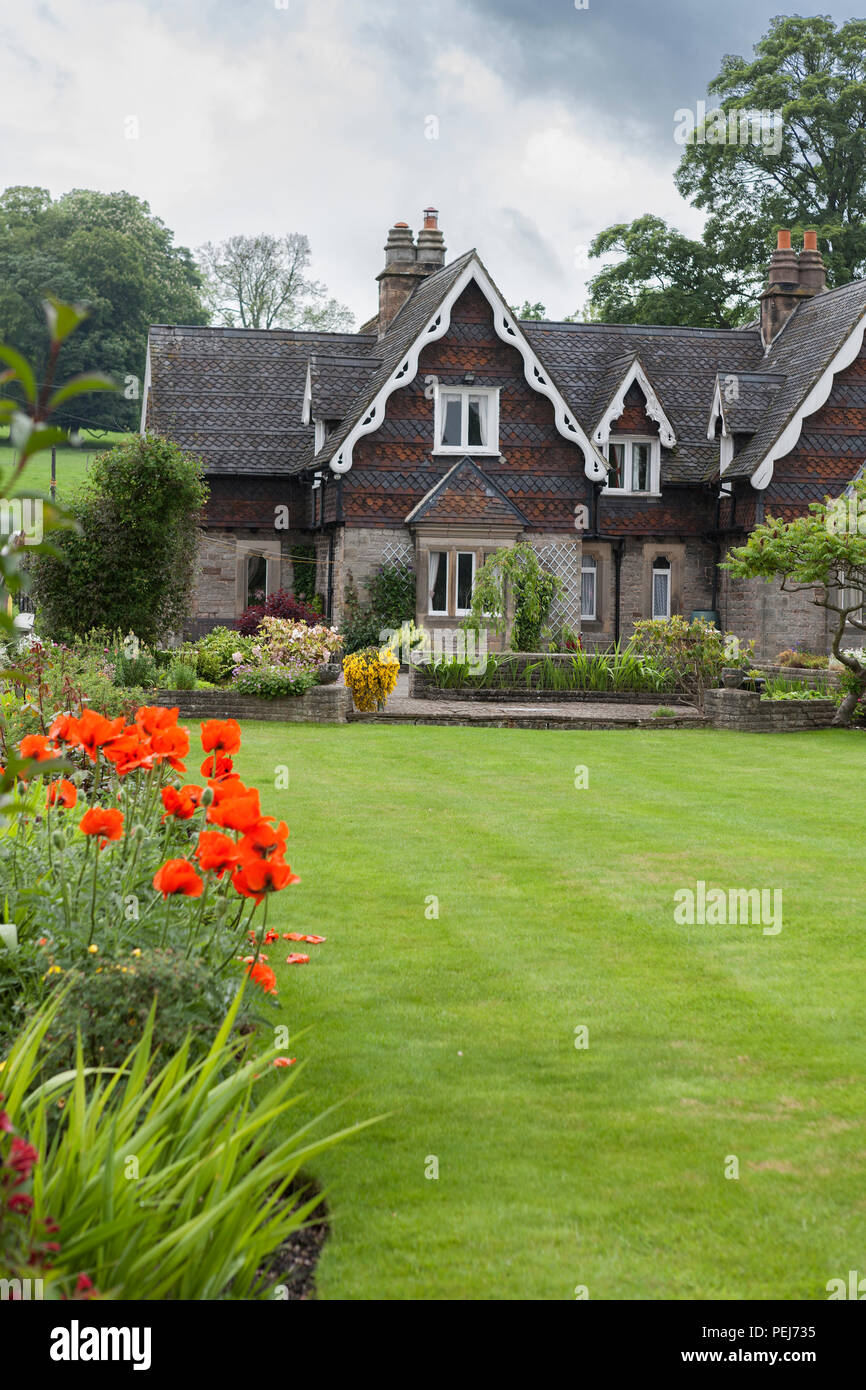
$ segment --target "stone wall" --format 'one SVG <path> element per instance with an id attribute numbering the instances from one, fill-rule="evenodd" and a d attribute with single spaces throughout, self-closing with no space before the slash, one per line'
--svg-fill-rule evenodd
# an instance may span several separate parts
<path id="1" fill-rule="evenodd" d="M 705 690 L 704 710 L 714 727 L 752 732 L 792 732 L 829 727 L 836 713 L 836 704 L 831 700 L 784 700 L 780 701 L 762 700 L 757 693 L 734 689 Z"/>
<path id="2" fill-rule="evenodd" d="M 164 707 L 178 706 L 180 720 L 234 719 L 285 722 L 342 723 L 347 721 L 352 704 L 351 694 L 346 687 L 339 685 L 314 686 L 302 696 L 270 700 L 229 690 L 159 690 L 154 697 L 154 703 Z"/>
<path id="3" fill-rule="evenodd" d="M 758 662 L 774 659 L 781 651 L 796 647 L 813 652 L 824 653 L 830 650 L 830 628 L 827 611 L 813 603 L 808 592 L 782 592 L 779 581 L 749 580 L 737 579 L 724 570 L 720 572 L 719 604 L 721 625 L 724 629 L 735 633 L 743 640 L 755 639 L 755 657 Z"/>
<path id="4" fill-rule="evenodd" d="M 566 653 L 509 653 L 514 673 L 512 682 L 507 686 L 476 690 L 470 685 L 459 689 L 437 687 L 425 669 L 414 666 L 410 668 L 409 683 L 409 698 L 440 700 L 523 701 L 537 700 L 555 702 L 580 701 L 679 706 L 694 703 L 687 696 L 673 693 L 624 691 L 616 692 L 586 690 L 560 691 L 538 689 L 535 678 L 530 686 L 525 683 L 524 673 L 528 665 L 547 659 L 555 664 L 569 666 L 572 657 Z"/>
<path id="5" fill-rule="evenodd" d="M 345 587 L 350 574 L 362 603 L 369 601 L 366 583 L 386 560 L 402 553 L 414 568 L 415 544 L 411 534 L 406 527 L 364 526 L 348 525 L 338 531 L 335 544 L 334 567 L 334 602 L 333 623 L 338 626 L 343 615 Z"/>

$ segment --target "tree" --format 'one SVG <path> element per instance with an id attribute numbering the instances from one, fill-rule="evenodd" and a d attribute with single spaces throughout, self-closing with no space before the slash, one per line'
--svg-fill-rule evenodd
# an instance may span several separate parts
<path id="1" fill-rule="evenodd" d="M 79 529 L 65 534 L 57 544 L 58 557 L 39 556 L 34 565 L 33 590 L 40 612 L 40 630 L 54 638 L 81 635 L 94 628 L 132 633 L 148 644 L 182 628 L 191 607 L 199 535 L 198 516 L 209 495 L 201 462 L 169 441 L 154 436 L 140 437 L 97 456 L 70 509 Z"/>
<path id="2" fill-rule="evenodd" d="M 120 384 L 121 393 L 85 402 L 66 403 L 55 415 L 59 425 L 128 429 L 137 427 L 140 416 L 148 327 L 153 322 L 204 324 L 208 319 L 201 300 L 200 277 L 189 250 L 174 245 L 172 232 L 151 212 L 147 203 L 126 192 L 105 194 L 78 188 L 53 201 L 46 189 L 17 185 L 0 194 L 0 339 L 14 341 L 42 375 L 48 362 L 42 304 L 47 294 L 88 306 L 88 317 L 64 352 L 72 371 L 97 370 L 109 375 Z"/>
<path id="3" fill-rule="evenodd" d="M 838 26 L 827 17 L 785 17 L 773 19 L 750 59 L 726 54 L 708 89 L 720 104 L 705 113 L 676 112 L 684 152 L 674 179 L 680 193 L 709 215 L 701 239 L 692 240 L 650 215 L 602 230 L 591 245 L 590 256 L 619 251 L 624 260 L 603 270 L 590 282 L 589 317 L 606 321 L 738 326 L 753 316 L 777 228 L 816 229 L 831 286 L 849 282 L 866 271 L 866 20 L 851 20 Z"/>
<path id="4" fill-rule="evenodd" d="M 781 580 L 782 591 L 812 593 L 812 603 L 836 615 L 831 651 L 845 669 L 845 695 L 833 723 L 847 725 L 866 688 L 866 664 L 841 645 L 847 627 L 866 634 L 866 478 L 853 484 L 852 496 L 810 505 L 809 514 L 786 522 L 769 517 L 753 530 L 744 546 L 733 548 L 723 566 L 738 578 L 761 578 L 769 582 Z"/>
<path id="5" fill-rule="evenodd" d="M 212 315 L 228 326 L 240 325 L 247 328 L 308 328 L 329 331 L 352 331 L 354 320 L 349 308 L 328 297 L 325 285 L 306 276 L 311 256 L 308 237 L 300 233 L 290 233 L 281 238 L 266 234 L 251 236 L 235 235 L 218 244 L 208 242 L 198 250 Z"/>
<path id="6" fill-rule="evenodd" d="M 544 304 L 540 302 L 531 303 L 526 299 L 521 306 L 509 306 L 512 314 L 519 320 L 540 321 L 546 319 L 547 312 Z"/>
<path id="7" fill-rule="evenodd" d="M 689 239 L 656 216 L 645 215 L 628 224 L 616 224 L 596 235 L 588 252 L 594 258 L 613 252 L 623 256 L 617 263 L 605 267 L 588 283 L 590 317 L 604 322 L 734 327 L 754 316 L 755 306 L 745 277 L 725 263 L 703 242 Z"/>
<path id="8" fill-rule="evenodd" d="M 866 261 L 866 19 L 852 19 L 838 26 L 828 17 L 783 17 L 772 19 L 768 33 L 757 43 L 753 60 L 731 55 L 724 56 L 719 73 L 708 86 L 727 118 L 734 112 L 739 133 L 740 113 L 781 113 L 772 140 L 710 138 L 722 134 L 719 121 L 694 130 L 675 177 L 679 192 L 710 213 L 705 236 L 708 246 L 725 247 L 725 255 L 742 265 L 761 270 L 776 227 L 817 227 L 831 285 L 845 283 L 862 275 Z"/>
<path id="9" fill-rule="evenodd" d="M 507 626 L 509 588 L 514 598 L 514 611 L 511 645 L 512 650 L 536 652 L 541 649 L 542 631 L 547 621 L 553 601 L 561 591 L 562 585 L 556 576 L 543 569 L 531 544 L 520 541 L 512 546 L 502 547 L 487 558 L 478 570 L 473 585 L 470 611 L 460 624 L 464 629 L 477 632 L 488 627 L 495 632 L 502 632 Z"/>

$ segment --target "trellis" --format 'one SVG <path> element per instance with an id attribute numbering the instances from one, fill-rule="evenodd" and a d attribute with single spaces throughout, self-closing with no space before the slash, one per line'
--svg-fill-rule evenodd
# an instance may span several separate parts
<path id="1" fill-rule="evenodd" d="M 533 547 L 540 563 L 558 578 L 563 586 L 560 594 L 554 599 L 549 620 L 552 625 L 566 624 L 579 632 L 581 617 L 581 562 L 579 544 L 568 542 L 551 542 Z"/>

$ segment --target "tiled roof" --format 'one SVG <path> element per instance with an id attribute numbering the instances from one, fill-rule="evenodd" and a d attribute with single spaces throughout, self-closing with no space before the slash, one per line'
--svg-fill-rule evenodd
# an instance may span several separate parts
<path id="1" fill-rule="evenodd" d="M 310 453 L 315 429 L 300 422 L 308 362 L 312 348 L 334 363 L 342 357 L 352 364 L 375 344 L 375 336 L 294 330 L 259 330 L 204 327 L 152 326 L 149 338 L 151 379 L 148 397 L 147 428 L 169 437 L 202 457 L 208 473 L 281 474 L 292 472 L 296 462 Z"/>
<path id="2" fill-rule="evenodd" d="M 785 376 L 779 373 L 759 372 L 738 372 L 718 377 L 722 401 L 722 410 L 728 434 L 752 434 L 759 426 L 776 393 L 785 382 Z"/>
<path id="3" fill-rule="evenodd" d="M 586 429 L 594 428 L 605 407 L 597 405 L 606 395 L 608 402 L 632 359 L 637 356 L 675 431 L 678 447 L 663 461 L 662 482 L 699 482 L 707 475 L 707 423 L 717 375 L 758 369 L 764 358 L 758 329 L 729 330 L 599 324 L 525 322 L 521 325 L 538 356 L 556 375 L 564 396 Z"/>
<path id="4" fill-rule="evenodd" d="M 313 418 L 323 420 L 342 420 L 349 402 L 363 390 L 381 364 L 379 357 L 372 354 L 354 355 L 315 351 L 310 356 L 310 369 Z M 370 345 L 375 344 L 375 334 Z"/>
<path id="5" fill-rule="evenodd" d="M 522 526 L 527 525 L 527 518 L 494 482 L 467 456 L 455 464 L 426 494 L 406 517 L 406 524 L 435 520 L 446 522 L 464 521 L 505 522 Z"/>
<path id="6" fill-rule="evenodd" d="M 784 376 L 784 384 L 775 392 L 762 419 L 749 443 L 734 459 L 726 471 L 725 478 L 751 476 L 774 445 L 866 311 L 866 280 L 859 280 L 802 302 L 773 342 L 763 364 L 763 371 Z"/>

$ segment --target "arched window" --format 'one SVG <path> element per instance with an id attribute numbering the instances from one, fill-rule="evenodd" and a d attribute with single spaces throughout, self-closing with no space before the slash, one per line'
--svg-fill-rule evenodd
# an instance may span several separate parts
<path id="1" fill-rule="evenodd" d="M 591 555 L 583 555 L 581 562 L 581 621 L 594 621 L 597 617 L 597 559 Z"/>
<path id="2" fill-rule="evenodd" d="M 668 619 L 671 614 L 671 568 L 669 559 L 663 556 L 658 556 L 653 560 L 652 579 L 652 619 Z"/>

